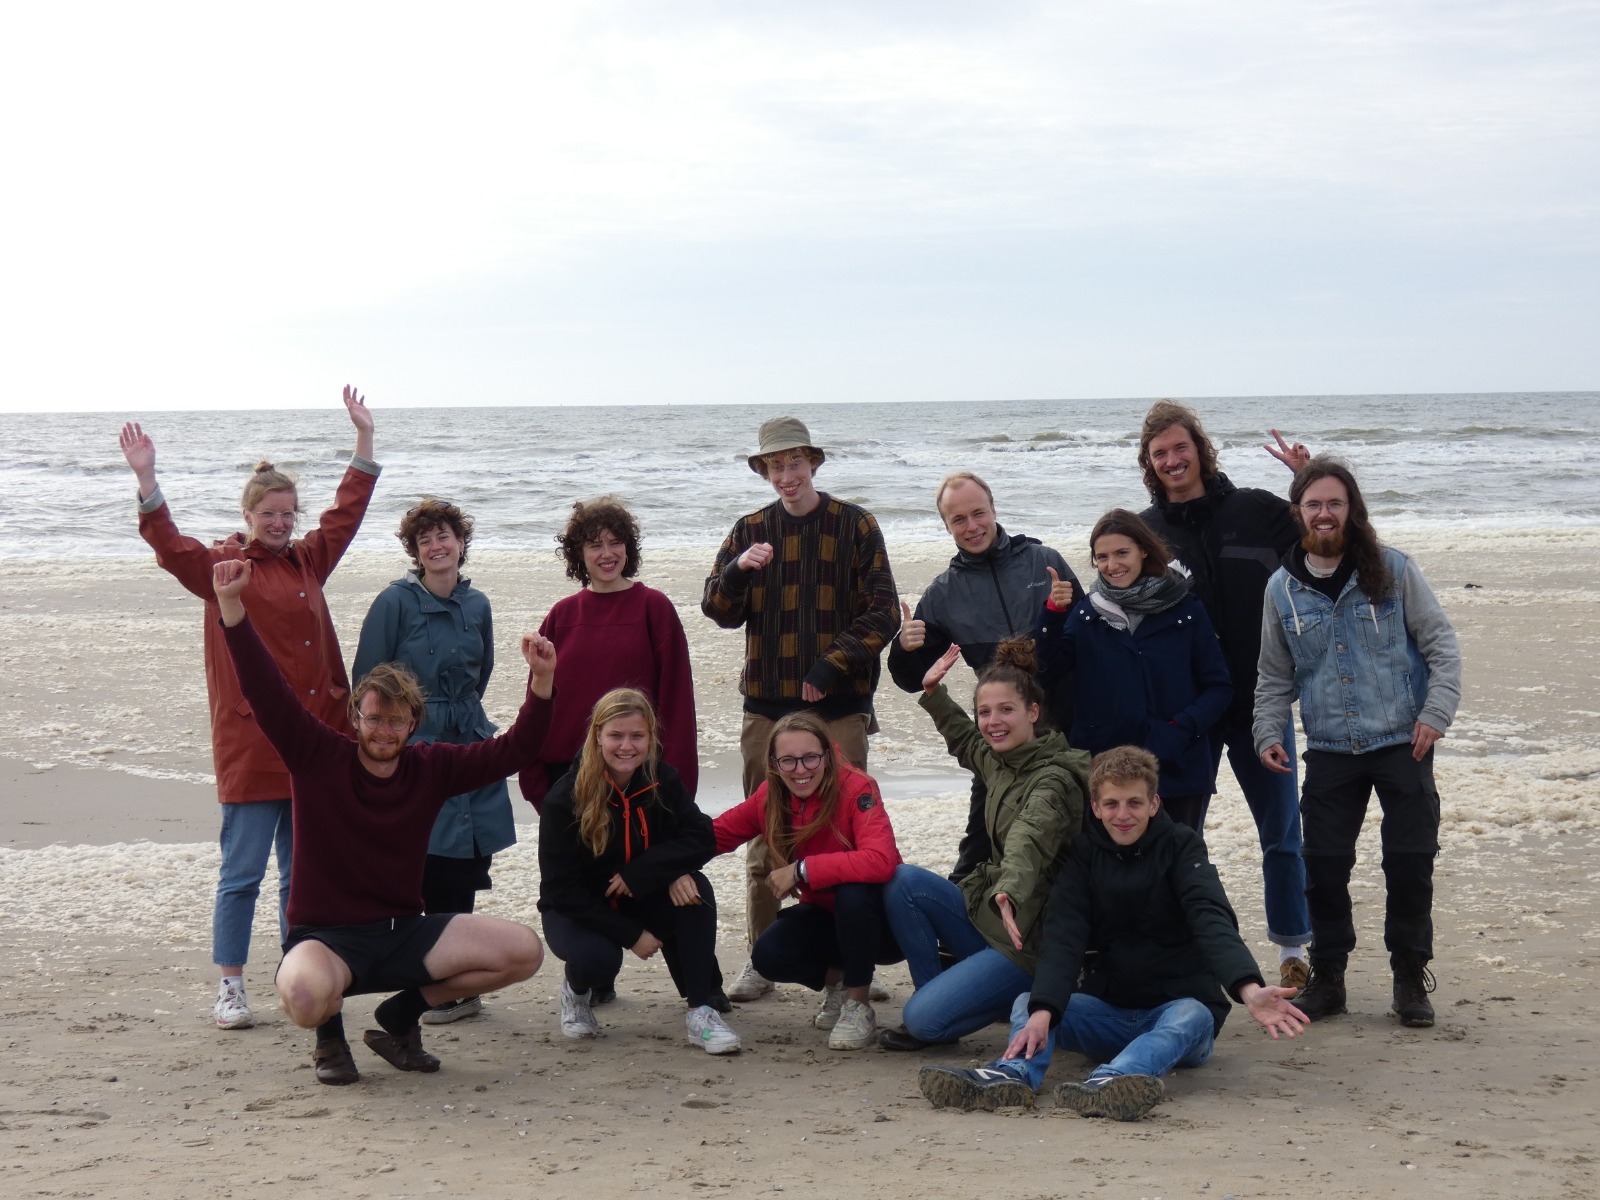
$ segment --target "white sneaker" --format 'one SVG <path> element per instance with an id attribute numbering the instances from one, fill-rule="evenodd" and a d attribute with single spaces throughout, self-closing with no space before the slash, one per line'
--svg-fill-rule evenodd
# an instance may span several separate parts
<path id="1" fill-rule="evenodd" d="M 892 999 L 892 994 L 885 984 L 881 982 L 874 972 L 870 982 L 869 997 L 870 1002 L 886 1002 Z"/>
<path id="2" fill-rule="evenodd" d="M 841 981 L 826 984 L 823 994 L 822 1004 L 813 1021 L 815 1028 L 823 1030 L 832 1030 L 839 1019 L 844 995 L 844 987 Z"/>
<path id="3" fill-rule="evenodd" d="M 758 999 L 772 990 L 773 984 L 758 972 L 751 961 L 747 961 L 740 975 L 732 987 L 726 993 L 729 999 L 736 1002 L 750 1002 Z"/>
<path id="4" fill-rule="evenodd" d="M 212 1010 L 217 1028 L 230 1030 L 251 1028 L 254 1023 L 253 1014 L 248 1004 L 242 978 L 224 978 L 219 985 L 218 994 Z"/>
<path id="5" fill-rule="evenodd" d="M 581 994 L 574 993 L 563 978 L 560 1000 L 560 1024 L 562 1034 L 568 1038 L 578 1040 L 598 1038 L 604 1035 L 593 1014 L 590 1004 L 591 993 L 587 991 Z"/>
<path id="6" fill-rule="evenodd" d="M 724 1055 L 738 1053 L 741 1048 L 741 1041 L 738 1035 L 727 1026 L 718 1012 L 707 1004 L 688 1011 L 686 1019 L 688 1041 L 713 1055 Z"/>
<path id="7" fill-rule="evenodd" d="M 829 1048 L 835 1050 L 856 1050 L 865 1048 L 875 1041 L 877 1030 L 874 1010 L 869 1003 L 847 999 L 843 1003 L 828 1040 Z"/>

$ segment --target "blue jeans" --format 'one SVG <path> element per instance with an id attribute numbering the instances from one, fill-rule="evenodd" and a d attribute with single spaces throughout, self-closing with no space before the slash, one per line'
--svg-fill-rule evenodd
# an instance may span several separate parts
<path id="1" fill-rule="evenodd" d="M 1279 946 L 1302 946 L 1311 940 L 1312 925 L 1306 897 L 1306 871 L 1301 854 L 1302 836 L 1296 771 L 1281 775 L 1266 768 L 1255 753 L 1250 727 L 1247 723 L 1219 727 L 1213 738 L 1213 751 L 1219 763 L 1225 743 L 1228 760 L 1255 822 L 1261 847 L 1268 939 Z M 1282 744 L 1292 766 L 1296 762 L 1293 718 L 1284 729 Z"/>
<path id="2" fill-rule="evenodd" d="M 1080 992 L 1072 995 L 1058 1027 L 1032 1059 L 1001 1059 L 990 1065 L 1023 1076 L 1035 1092 L 1042 1085 L 1056 1046 L 1100 1061 L 1090 1078 L 1132 1074 L 1162 1076 L 1177 1067 L 1197 1068 L 1211 1057 L 1216 1025 L 1209 1009 L 1196 999 L 1184 998 L 1149 1009 L 1122 1009 Z M 1029 993 L 1018 996 L 1010 1016 L 1013 1037 L 1029 1021 Z"/>
<path id="3" fill-rule="evenodd" d="M 269 856 L 275 850 L 279 875 L 279 911 L 280 941 L 288 937 L 286 913 L 291 873 L 292 843 L 291 801 L 286 800 L 223 804 L 220 839 L 221 861 L 213 918 L 213 962 L 218 965 L 243 965 L 247 960 L 255 907 Z"/>
<path id="4" fill-rule="evenodd" d="M 1017 995 L 1031 988 L 1031 976 L 990 945 L 968 918 L 965 897 L 956 885 L 924 868 L 901 864 L 884 890 L 884 904 L 890 927 L 906 959 L 916 990 L 903 1008 L 903 1024 L 913 1036 L 928 1041 L 953 1040 L 1004 1019 Z M 944 969 L 938 953 L 941 946 L 958 961 Z"/>

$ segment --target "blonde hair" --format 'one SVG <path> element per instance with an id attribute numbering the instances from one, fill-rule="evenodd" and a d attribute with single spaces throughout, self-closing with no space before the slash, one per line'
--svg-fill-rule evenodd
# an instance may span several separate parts
<path id="1" fill-rule="evenodd" d="M 1101 788 L 1107 784 L 1127 784 L 1143 783 L 1152 797 L 1157 794 L 1159 779 L 1159 763 L 1155 756 L 1143 747 L 1124 745 L 1103 751 L 1092 760 L 1089 779 L 1091 800 L 1098 800 Z"/>
<path id="2" fill-rule="evenodd" d="M 800 711 L 783 716 L 774 726 L 767 747 L 767 798 L 764 819 L 764 836 L 776 868 L 787 865 L 796 846 L 808 840 L 832 823 L 839 800 L 838 772 L 834 752 L 825 723 L 811 713 Z M 779 771 L 775 760 L 777 739 L 781 734 L 792 733 L 807 733 L 815 738 L 823 754 L 822 775 L 814 795 L 822 801 L 817 815 L 803 827 L 796 829 L 790 826 L 787 810 L 789 793 L 783 773 Z"/>
<path id="3" fill-rule="evenodd" d="M 288 491 L 295 499 L 294 512 L 300 513 L 296 479 L 278 470 L 271 461 L 263 460 L 257 464 L 242 493 L 241 506 L 243 511 L 252 512 L 265 496 L 273 492 Z"/>
<path id="4" fill-rule="evenodd" d="M 593 709 L 573 787 L 574 808 L 581 841 L 596 858 L 605 853 L 611 834 L 611 824 L 607 807 L 613 785 L 607 773 L 600 745 L 600 733 L 607 723 L 626 716 L 637 715 L 644 717 L 647 730 L 648 746 L 645 761 L 635 776 L 654 780 L 654 765 L 658 751 L 657 720 L 649 698 L 642 692 L 634 689 L 623 688 L 612 690 L 601 697 Z"/>
<path id="5" fill-rule="evenodd" d="M 403 709 L 416 727 L 421 724 L 425 710 L 425 698 L 416 676 L 405 664 L 398 662 L 385 662 L 377 665 L 357 683 L 348 698 L 348 709 L 352 723 L 358 723 L 361 713 L 361 703 L 367 694 L 376 693 L 380 698 L 382 708 Z"/>
<path id="6" fill-rule="evenodd" d="M 942 498 L 946 491 L 966 483 L 976 484 L 986 495 L 991 507 L 994 503 L 992 490 L 986 482 L 973 471 L 959 471 L 947 475 L 941 482 L 936 492 L 935 501 L 936 510 L 943 519 Z"/>

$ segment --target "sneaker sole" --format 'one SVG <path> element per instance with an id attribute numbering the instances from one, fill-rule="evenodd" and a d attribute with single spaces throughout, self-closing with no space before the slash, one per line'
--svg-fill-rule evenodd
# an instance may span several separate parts
<path id="1" fill-rule="evenodd" d="M 561 1033 L 570 1040 L 594 1040 L 603 1036 L 603 1031 L 599 1029 L 572 1029 L 562 1026 Z"/>
<path id="2" fill-rule="evenodd" d="M 240 1030 L 253 1028 L 255 1023 L 252 1015 L 230 1020 L 214 1017 L 215 1026 L 221 1030 Z"/>
<path id="3" fill-rule="evenodd" d="M 829 1050 L 844 1051 L 852 1051 L 869 1048 L 876 1040 L 876 1030 L 863 1037 L 837 1038 L 831 1034 L 827 1042 Z"/>
<path id="4" fill-rule="evenodd" d="M 1102 1117 L 1119 1121 L 1138 1121 L 1164 1099 L 1164 1086 L 1159 1078 L 1145 1075 L 1116 1076 L 1099 1089 L 1085 1089 L 1067 1084 L 1059 1085 L 1055 1094 L 1057 1105 L 1084 1117 Z"/>
<path id="5" fill-rule="evenodd" d="M 1033 1107 L 1035 1093 L 1022 1081 L 978 1084 L 945 1068 L 926 1066 L 919 1071 L 918 1082 L 922 1094 L 935 1108 L 967 1111 L 991 1111 L 1005 1107 Z"/>
<path id="6" fill-rule="evenodd" d="M 423 1013 L 420 1019 L 421 1023 L 431 1025 L 439 1025 L 446 1024 L 480 1015 L 483 1010 L 481 1003 L 471 1006 L 460 1006 L 448 1008 L 429 1009 Z"/>
<path id="7" fill-rule="evenodd" d="M 730 1044 L 716 1044 L 695 1039 L 691 1039 L 690 1044 L 713 1056 L 724 1056 L 738 1054 L 742 1048 L 742 1042 L 735 1041 Z"/>

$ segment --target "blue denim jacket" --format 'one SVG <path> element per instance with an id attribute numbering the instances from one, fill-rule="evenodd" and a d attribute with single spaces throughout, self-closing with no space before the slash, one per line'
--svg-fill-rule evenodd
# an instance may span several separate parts
<path id="1" fill-rule="evenodd" d="M 1265 593 L 1259 672 L 1253 721 L 1253 738 L 1258 755 L 1281 741 L 1292 701 L 1298 697 L 1308 748 L 1357 755 L 1410 741 L 1417 720 L 1445 732 L 1453 720 L 1460 699 L 1461 665 L 1456 633 L 1428 584 L 1409 556 L 1388 546 L 1382 550 L 1396 583 L 1392 594 L 1374 605 L 1352 575 L 1334 602 L 1281 567 L 1271 576 Z"/>

